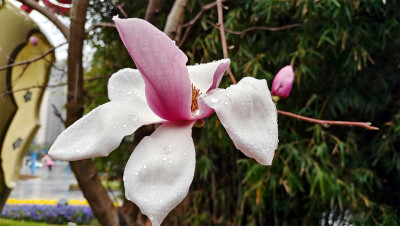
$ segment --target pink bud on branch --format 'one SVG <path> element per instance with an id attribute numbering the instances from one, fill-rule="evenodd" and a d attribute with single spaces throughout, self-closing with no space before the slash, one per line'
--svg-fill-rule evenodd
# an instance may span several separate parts
<path id="1" fill-rule="evenodd" d="M 289 95 L 292 88 L 293 83 L 294 79 L 294 72 L 292 66 L 288 65 L 288 66 L 283 67 L 276 75 L 273 81 L 271 89 L 271 93 L 273 96 L 277 96 L 281 99 L 287 98 Z"/>

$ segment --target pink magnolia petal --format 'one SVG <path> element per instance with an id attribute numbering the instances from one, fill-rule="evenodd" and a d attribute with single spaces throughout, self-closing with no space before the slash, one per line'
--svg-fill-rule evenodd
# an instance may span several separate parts
<path id="1" fill-rule="evenodd" d="M 124 174 L 124 181 L 126 192 L 126 198 L 134 202 L 140 208 L 141 212 L 149 217 L 152 222 L 153 226 L 160 225 L 169 212 L 173 209 L 185 198 L 187 194 L 194 175 L 195 165 L 195 150 L 191 134 L 191 129 L 194 121 L 186 121 L 184 122 L 174 122 L 161 125 L 152 135 L 144 138 L 135 149 L 127 163 Z"/>
<path id="2" fill-rule="evenodd" d="M 138 69 L 142 75 L 145 82 L 145 87 L 147 100 L 151 109 L 159 116 L 165 119 L 173 121 L 190 119 L 191 91 L 191 84 L 186 67 L 187 57 L 165 34 L 146 21 L 139 19 L 119 19 L 114 16 L 114 20 L 122 40 L 128 50 Z"/>
<path id="3" fill-rule="evenodd" d="M 237 149 L 241 150 L 246 156 L 251 157 L 263 165 L 270 165 L 272 161 L 278 142 L 277 110 L 269 92 L 267 84 L 265 80 L 259 80 L 249 77 L 245 77 L 237 85 L 233 85 L 226 89 L 220 89 L 209 92 L 203 99 L 205 103 L 215 110 L 221 122 L 234 143 Z"/>
<path id="4" fill-rule="evenodd" d="M 56 140 L 50 149 L 49 153 L 54 159 L 72 161 L 107 155 L 118 147 L 124 137 L 131 134 L 143 125 L 158 123 L 164 121 L 152 112 L 145 101 L 138 99 L 134 101 L 127 99 L 123 99 L 109 102 L 98 107 L 85 115 L 65 130 Z"/>

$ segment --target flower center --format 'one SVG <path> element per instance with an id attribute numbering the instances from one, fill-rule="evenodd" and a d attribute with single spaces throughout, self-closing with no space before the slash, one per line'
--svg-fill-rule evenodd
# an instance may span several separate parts
<path id="1" fill-rule="evenodd" d="M 192 94 L 191 111 L 193 112 L 199 109 L 198 104 L 198 99 L 200 95 L 200 91 L 201 90 L 197 89 L 196 88 L 192 83 Z"/>

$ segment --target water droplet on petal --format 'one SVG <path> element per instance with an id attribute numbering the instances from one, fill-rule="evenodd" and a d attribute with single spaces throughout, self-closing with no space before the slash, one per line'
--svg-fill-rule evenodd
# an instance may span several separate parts
<path id="1" fill-rule="evenodd" d="M 227 101 L 224 102 L 225 105 L 229 105 L 229 102 Z"/>
<path id="2" fill-rule="evenodd" d="M 132 91 L 128 91 L 127 94 L 128 95 L 132 94 Z"/>
<path id="3" fill-rule="evenodd" d="M 135 115 L 133 115 L 132 118 L 133 121 L 137 121 L 138 117 Z"/>
<path id="4" fill-rule="evenodd" d="M 167 161 L 171 164 L 172 162 L 172 160 Z"/>
<path id="5" fill-rule="evenodd" d="M 162 199 L 160 199 L 159 201 L 160 205 L 164 200 Z"/>
<path id="6" fill-rule="evenodd" d="M 218 103 L 219 102 L 218 98 L 213 97 L 213 98 L 210 99 L 212 103 Z"/>
<path id="7" fill-rule="evenodd" d="M 146 163 L 145 165 L 144 163 L 143 168 L 147 168 Z"/>
<path id="8" fill-rule="evenodd" d="M 111 128 L 116 128 L 118 126 L 115 125 Z"/>
<path id="9" fill-rule="evenodd" d="M 186 156 L 187 154 L 187 152 L 184 152 L 183 155 Z"/>
<path id="10" fill-rule="evenodd" d="M 125 128 L 128 126 L 125 124 L 122 126 Z"/>

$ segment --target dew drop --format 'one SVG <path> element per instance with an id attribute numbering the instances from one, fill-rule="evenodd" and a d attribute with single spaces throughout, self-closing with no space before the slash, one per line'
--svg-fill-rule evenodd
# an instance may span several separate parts
<path id="1" fill-rule="evenodd" d="M 214 103 L 218 103 L 220 101 L 216 98 L 211 98 L 211 102 Z"/>
<path id="2" fill-rule="evenodd" d="M 137 121 L 138 117 L 135 115 L 133 115 L 132 118 L 133 121 Z"/>
<path id="3" fill-rule="evenodd" d="M 172 162 L 172 160 L 167 161 L 171 164 Z"/>
<path id="4" fill-rule="evenodd" d="M 172 42 L 175 46 L 176 43 L 177 42 L 173 40 Z"/>
<path id="5" fill-rule="evenodd" d="M 166 161 L 167 159 L 165 156 L 162 160 Z"/>
<path id="6" fill-rule="evenodd" d="M 146 170 L 147 167 L 145 163 L 143 166 L 143 168 L 145 168 Z"/>
<path id="7" fill-rule="evenodd" d="M 229 105 L 229 102 L 227 101 L 224 102 L 225 105 Z"/>
<path id="8" fill-rule="evenodd" d="M 160 199 L 159 201 L 160 205 L 164 200 L 162 199 Z"/>
<path id="9" fill-rule="evenodd" d="M 118 126 L 115 125 L 111 128 L 116 128 Z"/>
<path id="10" fill-rule="evenodd" d="M 125 128 L 128 126 L 125 124 L 122 126 Z"/>
<path id="11" fill-rule="evenodd" d="M 187 154 L 187 152 L 184 152 L 183 155 L 186 156 Z"/>
<path id="12" fill-rule="evenodd" d="M 127 94 L 128 95 L 132 94 L 132 91 L 128 91 Z"/>

